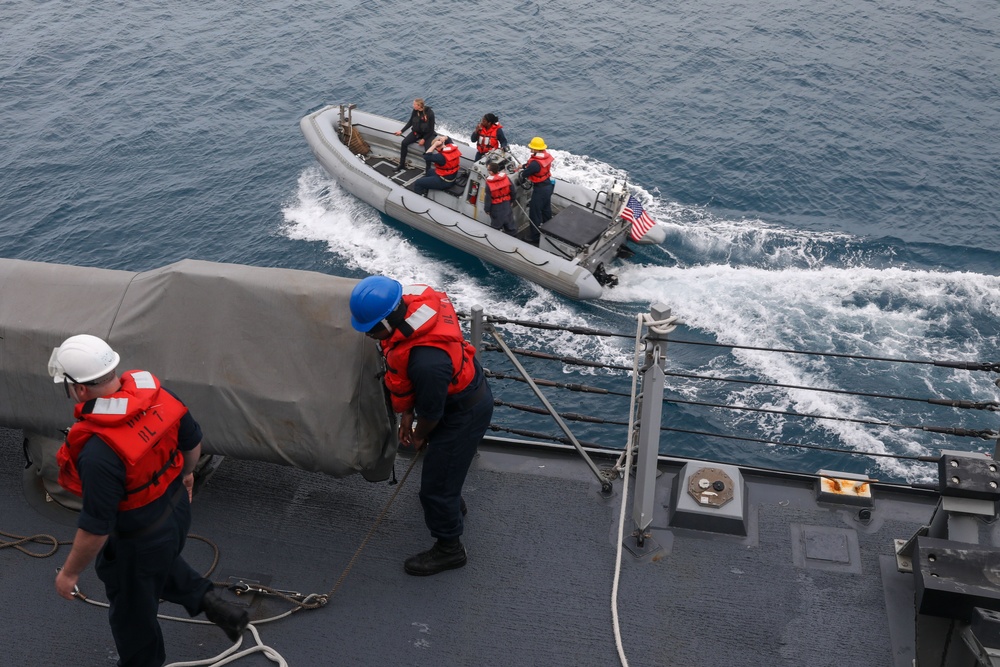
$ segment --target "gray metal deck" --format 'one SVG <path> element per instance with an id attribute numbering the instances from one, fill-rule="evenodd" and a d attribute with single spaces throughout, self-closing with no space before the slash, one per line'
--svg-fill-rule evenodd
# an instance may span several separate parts
<path id="1" fill-rule="evenodd" d="M 293 665 L 619 665 L 612 627 L 611 596 L 614 574 L 621 481 L 610 499 L 601 496 L 598 482 L 576 454 L 510 447 L 485 443 L 471 470 L 464 494 L 469 507 L 465 539 L 470 558 L 466 568 L 421 579 L 404 574 L 401 561 L 430 544 L 417 497 L 420 462 L 328 606 L 258 626 L 263 640 Z M 622 637 L 629 665 L 910 665 L 913 654 L 913 577 L 896 573 L 892 539 L 909 537 L 932 516 L 935 496 L 875 488 L 876 506 L 869 524 L 858 521 L 856 507 L 818 506 L 809 477 L 746 473 L 750 531 L 746 538 L 667 528 L 667 503 L 680 466 L 662 462 L 651 538 L 663 548 L 641 558 L 623 552 L 619 598 Z M 195 498 L 193 532 L 214 541 L 222 552 L 214 581 L 234 576 L 254 578 L 276 588 L 325 594 L 332 588 L 396 487 L 355 477 L 339 480 L 282 466 L 226 459 Z M 61 600 L 53 589 L 54 568 L 64 562 L 68 546 L 50 559 L 34 559 L 11 549 L 0 550 L 0 590 L 6 603 L 0 626 L 5 665 L 114 665 L 115 651 L 103 608 Z M 23 535 L 46 533 L 68 541 L 74 531 L 73 516 L 29 502 L 23 490 L 20 433 L 0 429 L 1 531 Z M 223 633 L 212 626 L 163 621 L 169 662 L 208 658 L 228 648 Z M 192 539 L 184 554 L 202 572 L 212 564 L 212 550 Z M 254 619 L 287 610 L 288 603 L 257 599 L 249 608 Z M 103 589 L 91 568 L 80 580 L 83 592 L 103 600 Z M 259 653 L 239 660 L 236 665 L 273 665 Z M 395 464 L 400 478 L 410 462 L 402 457 Z M 162 612 L 183 615 L 180 609 L 165 603 Z"/>

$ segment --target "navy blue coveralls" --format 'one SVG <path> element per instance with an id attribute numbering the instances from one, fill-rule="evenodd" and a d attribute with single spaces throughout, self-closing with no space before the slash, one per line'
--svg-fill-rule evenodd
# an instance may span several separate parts
<path id="1" fill-rule="evenodd" d="M 491 227 L 495 229 L 502 229 L 506 233 L 513 236 L 516 236 L 517 228 L 513 216 L 512 202 L 515 193 L 513 184 L 510 184 L 511 190 L 511 199 L 498 203 L 493 203 L 492 198 L 492 194 L 487 184 L 487 193 L 484 199 L 484 211 L 491 216 Z"/>
<path id="2" fill-rule="evenodd" d="M 546 222 L 552 218 L 551 202 L 554 186 L 551 179 L 540 183 L 534 183 L 529 206 L 529 218 L 534 225 L 531 231 L 530 242 L 537 244 L 540 236 L 538 229 Z M 529 161 L 519 176 L 519 181 L 525 180 L 529 176 L 536 174 L 541 170 L 541 164 L 537 161 Z"/>
<path id="3" fill-rule="evenodd" d="M 110 536 L 96 560 L 95 571 L 104 584 L 110 605 L 109 620 L 119 655 L 118 667 L 161 667 L 166 658 L 162 633 L 156 617 L 160 599 L 181 604 L 192 617 L 202 611 L 202 600 L 213 584 L 192 569 L 180 555 L 191 523 L 190 505 L 186 488 L 179 476 L 161 497 L 140 508 L 119 512 L 118 504 L 125 496 L 125 464 L 105 442 L 95 435 L 88 440 L 78 456 L 77 464 L 83 488 L 82 508 L 77 527 L 93 534 Z M 202 430 L 188 412 L 179 423 L 178 449 L 188 452 L 202 441 Z"/>
<path id="4" fill-rule="evenodd" d="M 413 183 L 414 192 L 419 195 L 425 195 L 430 189 L 444 190 L 452 186 L 455 182 L 457 174 L 451 176 L 450 180 L 443 178 L 436 173 L 433 168 L 434 163 L 443 167 L 446 162 L 446 158 L 442 153 L 435 151 L 428 151 L 424 156 L 426 163 L 426 168 L 425 175 Z M 445 142 L 446 145 L 452 143 L 450 139 Z"/>
<path id="5" fill-rule="evenodd" d="M 419 419 L 439 420 L 437 426 L 430 432 L 423 465 L 419 496 L 424 512 L 425 522 L 433 537 L 442 540 L 458 539 L 462 534 L 464 526 L 461 508 L 461 494 L 466 476 L 479 444 L 491 422 L 493 410 L 493 396 L 478 361 L 475 360 L 476 374 L 469 386 L 460 393 L 448 396 L 447 389 L 453 375 L 451 360 L 447 352 L 439 348 L 416 346 L 409 353 L 408 376 L 412 384 L 415 398 L 414 412 Z"/>

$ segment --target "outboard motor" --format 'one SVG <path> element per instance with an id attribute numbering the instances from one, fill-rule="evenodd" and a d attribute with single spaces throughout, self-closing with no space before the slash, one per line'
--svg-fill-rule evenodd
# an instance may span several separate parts
<path id="1" fill-rule="evenodd" d="M 613 287 L 617 286 L 619 281 L 617 275 L 606 273 L 603 263 L 598 265 L 593 275 L 600 285 L 607 287 Z"/>

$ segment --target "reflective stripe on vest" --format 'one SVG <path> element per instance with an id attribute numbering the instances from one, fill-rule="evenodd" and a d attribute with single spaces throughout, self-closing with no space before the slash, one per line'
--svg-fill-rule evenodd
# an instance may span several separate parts
<path id="1" fill-rule="evenodd" d="M 503 126 L 499 124 L 494 124 L 488 129 L 478 129 L 479 137 L 477 143 L 477 151 L 481 153 L 486 153 L 495 148 L 499 147 L 499 142 L 496 136 L 498 130 Z"/>
<path id="2" fill-rule="evenodd" d="M 75 495 L 82 495 L 83 489 L 76 463 L 80 452 L 92 436 L 96 435 L 116 453 L 125 466 L 125 498 L 119 503 L 118 510 L 123 511 L 141 507 L 159 498 L 179 475 L 183 467 L 183 458 L 177 450 L 179 425 L 187 409 L 181 402 L 159 386 L 158 380 L 150 373 L 143 371 L 128 371 L 122 374 L 122 387 L 112 395 L 76 405 L 75 413 L 78 420 L 70 430 L 64 443 L 57 453 L 59 468 L 58 483 Z"/>
<path id="3" fill-rule="evenodd" d="M 424 285 L 413 285 L 404 288 L 402 298 L 407 307 L 406 323 L 412 327 L 412 333 L 406 335 L 398 328 L 389 339 L 380 342 L 387 368 L 385 383 L 390 395 L 394 412 L 401 413 L 412 409 L 415 401 L 412 384 L 408 375 L 409 357 L 413 347 L 422 346 L 439 348 L 448 353 L 451 361 L 453 374 L 448 386 L 448 395 L 454 394 L 466 389 L 475 377 L 474 348 L 465 341 L 454 308 L 446 294 Z"/>

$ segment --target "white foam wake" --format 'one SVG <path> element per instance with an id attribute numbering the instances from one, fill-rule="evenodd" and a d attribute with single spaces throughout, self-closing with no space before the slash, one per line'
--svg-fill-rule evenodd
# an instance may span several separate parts
<path id="1" fill-rule="evenodd" d="M 912 359 L 990 361 L 1000 345 L 997 327 L 983 331 L 976 324 L 995 321 L 1000 312 L 1000 278 L 978 274 L 860 268 L 835 268 L 770 270 L 717 265 L 683 268 L 651 266 L 632 267 L 620 274 L 620 286 L 610 293 L 614 300 L 639 304 L 659 301 L 668 305 L 691 327 L 711 333 L 720 342 L 742 345 Z M 851 390 L 861 387 L 875 393 L 997 401 L 998 395 L 987 374 L 944 370 L 926 366 L 901 366 L 874 362 L 848 368 L 839 360 L 742 350 L 713 360 L 710 369 L 715 375 L 753 376 L 783 384 Z M 887 408 L 866 398 L 790 389 L 766 399 L 801 412 L 876 419 L 895 423 L 920 424 L 923 406 L 895 404 Z M 931 447 L 965 448 L 940 438 L 930 438 L 913 431 L 901 431 L 822 420 L 815 423 L 858 452 L 928 454 Z M 980 424 L 991 429 L 984 414 L 935 414 L 934 418 L 955 420 L 944 425 Z M 913 465 L 880 459 L 880 465 L 894 476 L 913 477 Z M 743 400 L 761 392 L 743 389 L 735 391 Z"/>

